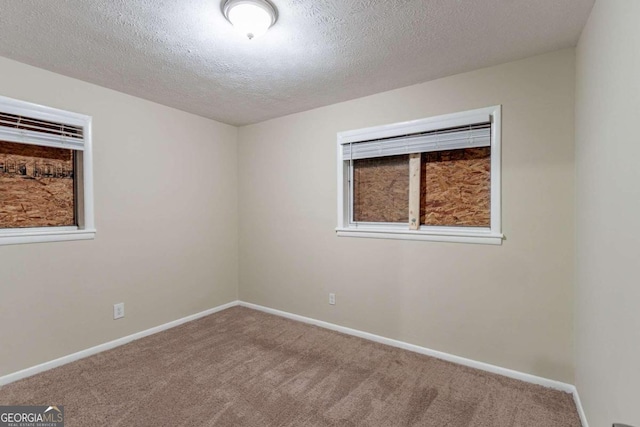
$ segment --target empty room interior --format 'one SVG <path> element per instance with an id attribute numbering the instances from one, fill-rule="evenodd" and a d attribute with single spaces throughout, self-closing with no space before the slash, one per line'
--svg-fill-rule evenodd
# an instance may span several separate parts
<path id="1" fill-rule="evenodd" d="M 0 426 L 227 426 L 640 427 L 640 289 L 636 267 L 640 237 L 640 0 L 117 0 L 0 0 Z"/>

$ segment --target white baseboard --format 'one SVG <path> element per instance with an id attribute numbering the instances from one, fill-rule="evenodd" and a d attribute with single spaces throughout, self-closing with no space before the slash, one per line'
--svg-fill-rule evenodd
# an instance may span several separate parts
<path id="1" fill-rule="evenodd" d="M 226 309 L 238 305 L 239 301 L 232 301 L 232 302 L 179 319 L 130 335 L 102 344 L 50 361 L 28 368 L 0 377 L 0 386 L 2 386 L 33 375 L 61 366 L 98 353 L 118 347 L 138 339 L 164 331 L 180 325 L 209 315 Z"/>
<path id="2" fill-rule="evenodd" d="M 576 407 L 583 427 L 589 427 L 585 412 L 583 407 L 576 387 L 574 387 L 574 389 L 573 396 Z"/>
<path id="3" fill-rule="evenodd" d="M 240 301 L 238 305 L 309 324 L 391 346 L 437 358 L 443 360 L 526 382 L 539 385 L 572 394 L 583 426 L 589 427 L 575 386 L 570 384 L 533 375 L 477 361 L 408 343 L 357 330 L 283 311 L 266 307 L 251 303 Z"/>

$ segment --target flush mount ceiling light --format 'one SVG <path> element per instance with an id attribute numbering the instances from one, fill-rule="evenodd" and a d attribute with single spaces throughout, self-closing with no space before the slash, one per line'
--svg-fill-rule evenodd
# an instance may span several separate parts
<path id="1" fill-rule="evenodd" d="M 267 0 L 225 0 L 222 9 L 224 15 L 231 24 L 239 31 L 251 40 L 264 34 L 277 21 L 277 12 L 274 6 Z"/>

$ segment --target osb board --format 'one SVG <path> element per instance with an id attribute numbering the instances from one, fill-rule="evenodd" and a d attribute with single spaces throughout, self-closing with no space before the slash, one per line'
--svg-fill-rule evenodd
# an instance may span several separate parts
<path id="1" fill-rule="evenodd" d="M 442 151 L 423 154 L 422 163 L 422 175 L 423 185 L 421 189 L 421 223 L 433 226 L 465 226 L 486 227 L 490 226 L 490 147 Z"/>
<path id="2" fill-rule="evenodd" d="M 408 223 L 409 209 L 409 159 L 407 155 L 358 160 L 354 160 L 354 220 L 364 222 L 397 222 Z"/>
<path id="3" fill-rule="evenodd" d="M 15 228 L 75 225 L 74 187 L 73 150 L 21 144 L 0 141 L 0 228 Z"/>

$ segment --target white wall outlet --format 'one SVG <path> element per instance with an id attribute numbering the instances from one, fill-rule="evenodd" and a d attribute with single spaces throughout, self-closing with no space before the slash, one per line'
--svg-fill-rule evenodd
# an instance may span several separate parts
<path id="1" fill-rule="evenodd" d="M 331 305 L 335 305 L 336 303 L 335 297 L 335 293 L 329 293 L 329 304 Z"/>
<path id="2" fill-rule="evenodd" d="M 125 312 L 124 303 L 118 303 L 113 305 L 113 316 L 114 320 L 117 319 L 123 318 L 125 316 Z"/>

